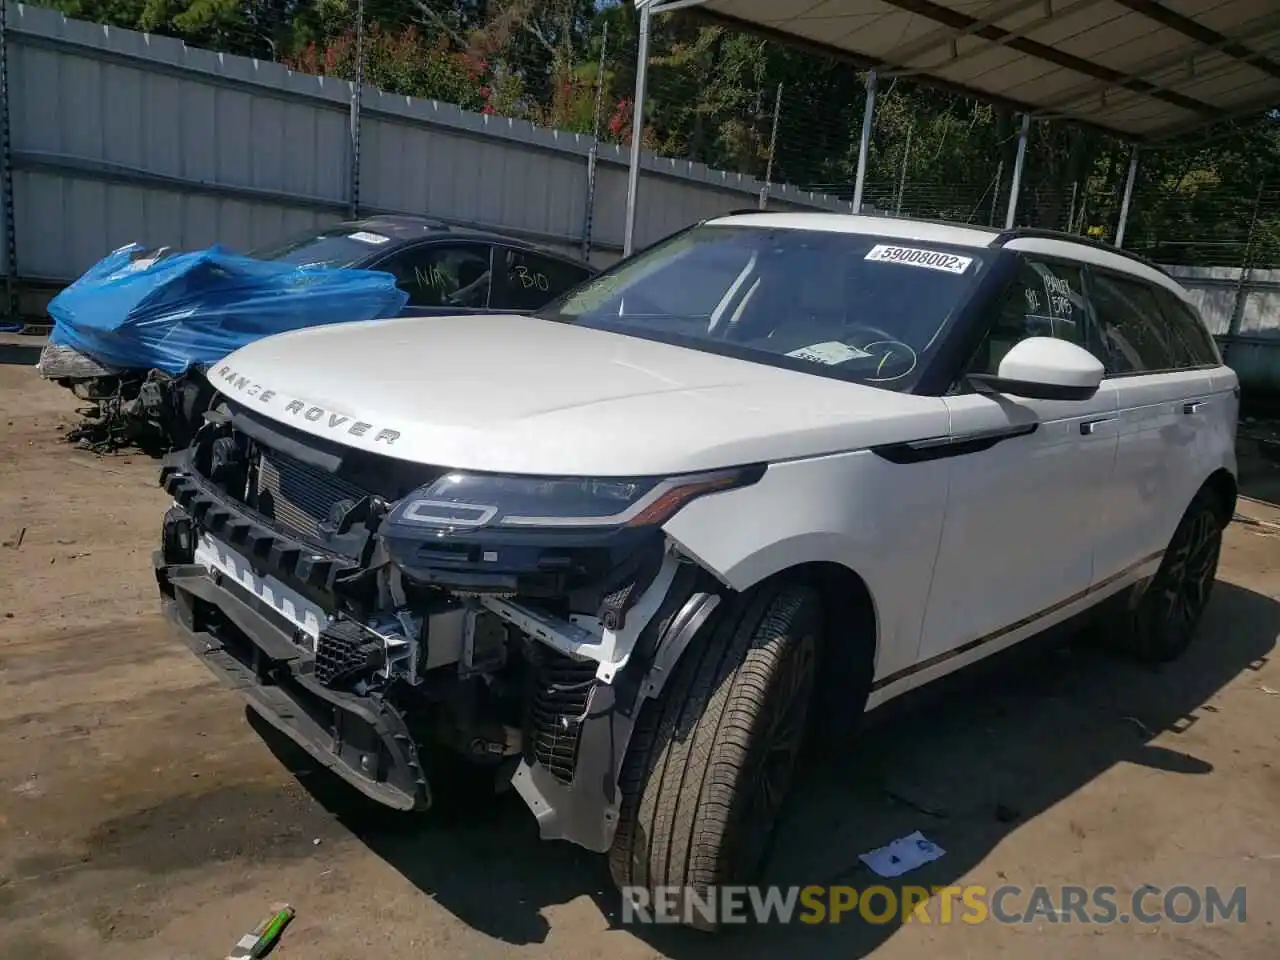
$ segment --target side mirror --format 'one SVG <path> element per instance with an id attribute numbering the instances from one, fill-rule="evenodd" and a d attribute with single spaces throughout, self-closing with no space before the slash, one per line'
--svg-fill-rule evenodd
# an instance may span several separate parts
<path id="1" fill-rule="evenodd" d="M 1053 337 L 1030 337 L 1015 344 L 1001 360 L 996 374 L 971 374 L 968 378 L 979 391 L 998 392 L 1031 399 L 1062 400 L 1087 400 L 1097 392 L 1104 374 L 1103 365 L 1095 356 L 1078 345 Z"/>

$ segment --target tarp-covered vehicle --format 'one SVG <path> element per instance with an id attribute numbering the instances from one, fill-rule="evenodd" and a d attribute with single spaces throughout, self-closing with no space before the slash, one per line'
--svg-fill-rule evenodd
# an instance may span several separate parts
<path id="1" fill-rule="evenodd" d="M 206 366 L 260 337 L 306 327 L 408 315 L 529 312 L 591 275 L 590 266 L 509 237 L 453 226 L 423 217 L 389 216 L 340 223 L 243 256 L 218 247 L 183 253 L 126 246 L 105 257 L 49 304 L 54 330 L 39 362 L 39 371 L 94 404 L 92 420 L 76 431 L 89 444 L 112 446 L 130 439 L 164 447 L 186 445 L 212 395 L 203 373 Z"/>

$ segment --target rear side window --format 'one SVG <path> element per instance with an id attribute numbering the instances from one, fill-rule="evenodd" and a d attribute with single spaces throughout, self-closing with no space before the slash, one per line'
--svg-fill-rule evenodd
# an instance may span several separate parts
<path id="1" fill-rule="evenodd" d="M 1221 364 L 1221 357 L 1216 344 L 1202 320 L 1190 307 L 1167 289 L 1158 289 L 1156 293 L 1165 319 L 1170 331 L 1170 338 L 1179 366 L 1192 367 L 1216 366 Z"/>
<path id="2" fill-rule="evenodd" d="M 538 310 L 585 279 L 590 274 L 587 269 L 562 260 L 529 251 L 506 248 L 495 248 L 495 258 L 501 280 L 494 288 L 491 307 L 521 312 Z"/>
<path id="3" fill-rule="evenodd" d="M 1155 289 L 1141 282 L 1095 272 L 1091 279 L 1091 299 L 1095 310 L 1108 374 L 1118 374 L 1168 371 L 1187 364 L 1178 362 L 1178 353 L 1171 341 L 1169 325 L 1164 316 Z"/>

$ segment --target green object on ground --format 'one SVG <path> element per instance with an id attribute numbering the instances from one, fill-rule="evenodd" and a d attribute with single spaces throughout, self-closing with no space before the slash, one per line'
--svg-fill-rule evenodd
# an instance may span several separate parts
<path id="1" fill-rule="evenodd" d="M 272 947 L 287 925 L 294 918 L 294 911 L 292 907 L 286 905 L 271 917 L 262 931 L 258 942 L 252 949 L 250 954 L 251 958 L 261 958 Z"/>
<path id="2" fill-rule="evenodd" d="M 295 915 L 295 910 L 286 903 L 273 906 L 272 911 L 253 931 L 241 937 L 233 951 L 225 960 L 256 960 L 266 955 L 278 940 L 282 932 Z"/>

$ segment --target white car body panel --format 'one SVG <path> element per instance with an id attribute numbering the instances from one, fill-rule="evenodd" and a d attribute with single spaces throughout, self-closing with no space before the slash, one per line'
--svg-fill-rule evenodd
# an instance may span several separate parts
<path id="1" fill-rule="evenodd" d="M 1117 443 L 1114 391 L 1103 389 L 1088 401 L 1048 401 L 972 394 L 947 398 L 954 432 L 964 434 L 1011 426 L 1035 427 L 1034 432 L 1001 441 L 989 449 L 950 458 L 945 527 L 936 564 L 919 655 L 924 660 L 988 636 L 1015 623 L 1032 612 L 1048 610 L 1089 589 L 1094 576 L 1094 540 L 1100 524 L 1098 490 L 1111 479 Z M 1084 436 L 1081 424 L 1097 424 L 1096 432 Z M 1046 558 L 1052 550 L 1052 575 L 1046 575 Z"/>
<path id="2" fill-rule="evenodd" d="M 1215 385 L 1213 371 L 1192 370 L 1111 379 L 1119 399 L 1120 441 L 1116 470 L 1107 499 L 1108 521 L 1098 542 L 1099 562 L 1103 568 L 1119 568 L 1166 547 L 1188 503 L 1205 478 L 1221 467 L 1234 471 L 1232 432 L 1237 404 L 1230 385 L 1225 390 Z"/>
<path id="3" fill-rule="evenodd" d="M 937 401 L 598 330 L 516 316 L 406 318 L 305 329 L 260 340 L 238 350 L 210 370 L 209 379 L 219 391 L 262 414 L 319 437 L 401 459 L 491 472 L 607 476 L 670 474 L 833 453 L 939 432 Z"/>
<path id="4" fill-rule="evenodd" d="M 868 699 L 867 709 L 871 710 L 901 695 L 1009 648 L 1086 612 L 1093 606 L 1154 572 L 1159 563 L 1158 559 L 1115 580 L 1094 591 L 1028 622 L 1014 627 L 989 641 L 968 646 L 958 645 L 949 653 L 933 658 L 919 658 L 911 668 L 891 673 L 877 669 L 877 680 Z"/>
<path id="5" fill-rule="evenodd" d="M 876 674 L 881 677 L 911 665 L 915 661 L 930 580 L 942 530 L 949 461 L 939 460 L 909 467 L 894 464 L 866 450 L 843 455 L 775 464 L 755 486 L 703 497 L 690 503 L 664 525 L 664 530 L 684 549 L 731 586 L 741 591 L 777 572 L 808 562 L 834 562 L 858 573 L 866 582 L 875 604 L 879 635 Z M 938 425 L 945 424 L 945 406 L 936 397 Z"/>

